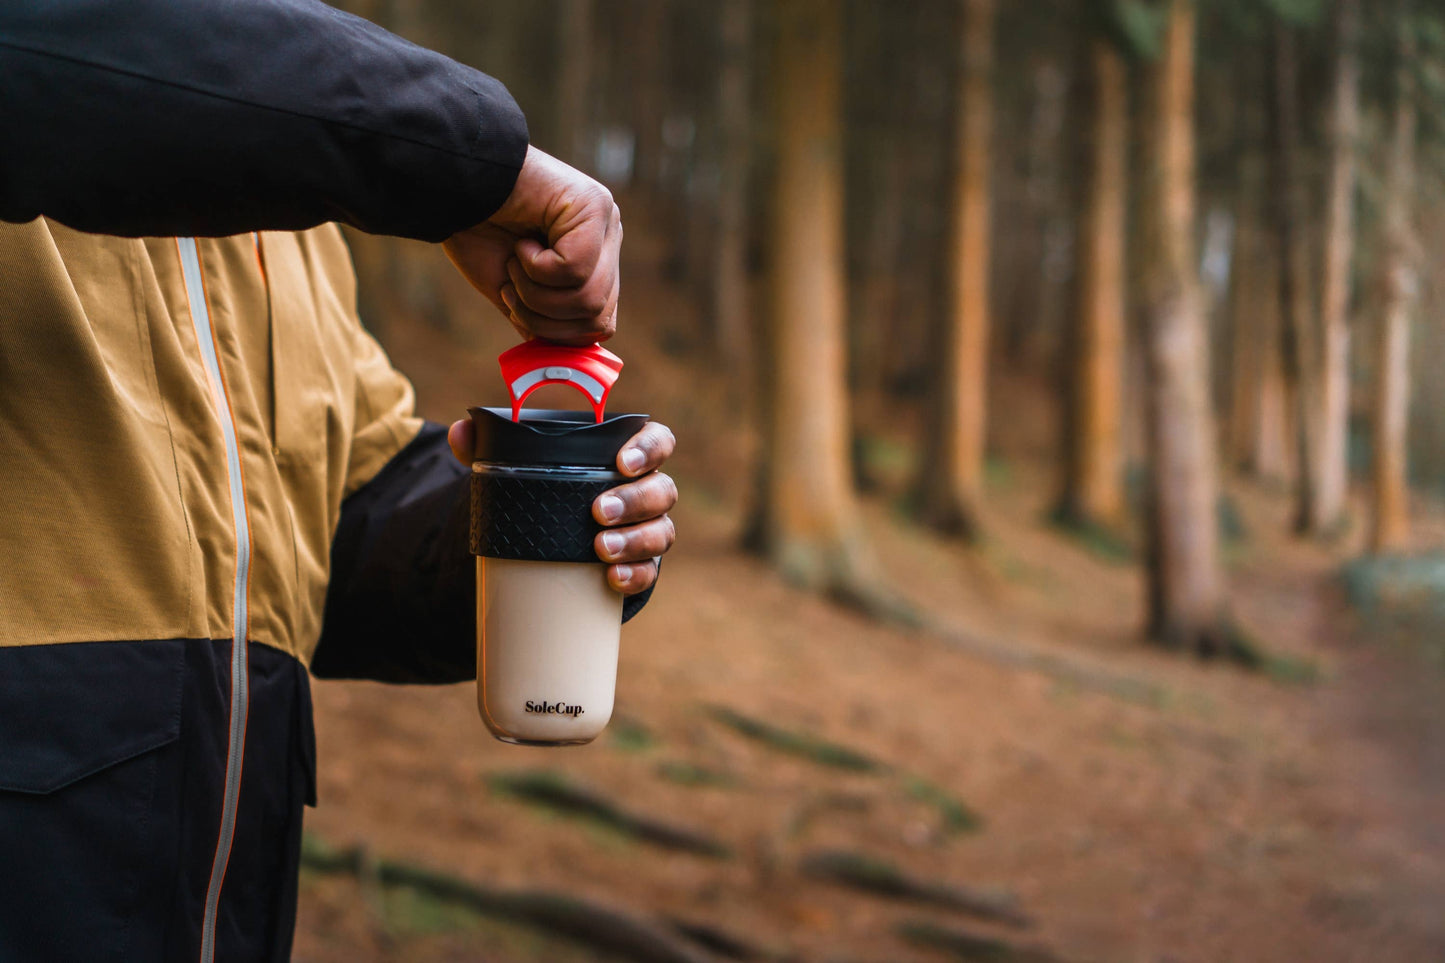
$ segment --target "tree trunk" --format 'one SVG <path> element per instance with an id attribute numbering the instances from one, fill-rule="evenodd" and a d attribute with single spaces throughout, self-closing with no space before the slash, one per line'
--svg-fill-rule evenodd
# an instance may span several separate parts
<path id="1" fill-rule="evenodd" d="M 1348 436 L 1350 369 L 1350 331 L 1349 322 L 1350 278 L 1354 236 L 1355 145 L 1359 135 L 1359 65 L 1357 49 L 1359 26 L 1359 0 L 1336 0 L 1334 15 L 1334 48 L 1335 72 L 1330 111 L 1330 157 L 1322 289 L 1323 366 L 1321 384 L 1321 419 L 1319 441 L 1319 481 L 1310 522 L 1311 531 L 1320 537 L 1337 533 L 1345 523 L 1348 482 Z"/>
<path id="2" fill-rule="evenodd" d="M 1260 364 L 1262 348 L 1260 306 L 1273 298 L 1273 291 L 1265 287 L 1266 273 L 1259 262 L 1263 252 L 1258 213 L 1261 199 L 1259 162 L 1241 146 L 1234 218 L 1234 246 L 1231 258 L 1228 320 L 1229 330 L 1230 362 L 1229 420 L 1227 432 L 1228 462 L 1234 468 L 1249 473 L 1257 471 L 1256 450 L 1259 428 Z"/>
<path id="3" fill-rule="evenodd" d="M 1259 264 L 1263 274 L 1266 296 L 1259 300 L 1257 342 L 1259 349 L 1257 369 L 1258 387 L 1253 468 L 1259 478 L 1286 485 L 1294 474 L 1293 450 L 1289 442 L 1292 435 L 1293 420 L 1283 358 L 1283 319 L 1281 315 L 1277 275 L 1279 268 L 1278 251 L 1260 250 Z"/>
<path id="4" fill-rule="evenodd" d="M 1143 221 L 1147 254 L 1145 328 L 1148 377 L 1148 412 L 1151 465 L 1149 593 L 1151 636 L 1167 646 L 1222 653 L 1227 648 L 1216 520 L 1216 461 L 1208 360 L 1209 341 L 1193 243 L 1195 212 L 1193 111 L 1194 7 L 1188 0 L 1171 0 L 1161 52 L 1152 72 Z"/>
<path id="5" fill-rule="evenodd" d="M 629 98 L 637 134 L 634 167 L 634 175 L 637 185 L 645 190 L 657 191 L 662 185 L 664 166 L 663 121 L 667 111 L 669 82 L 665 71 L 667 42 L 671 35 L 668 5 L 665 0 L 641 0 L 629 8 L 635 18 L 634 36 L 644 38 L 623 55 L 622 59 L 630 64 Z"/>
<path id="6" fill-rule="evenodd" d="M 558 148 L 564 160 L 573 165 L 587 168 L 591 166 L 587 153 L 591 145 L 589 125 L 592 114 L 589 103 L 593 79 L 592 52 L 596 42 L 593 28 L 594 0 L 562 0 L 559 12 L 559 71 L 556 105 Z"/>
<path id="7" fill-rule="evenodd" d="M 1075 368 L 1070 380 L 1074 398 L 1069 413 L 1069 463 L 1061 515 L 1066 522 L 1086 526 L 1115 527 L 1121 524 L 1124 506 L 1122 468 L 1122 406 L 1125 331 L 1124 274 L 1128 136 L 1127 71 L 1121 56 L 1105 39 L 1095 39 L 1090 48 L 1090 128 L 1084 207 L 1077 239 L 1078 296 L 1075 305 L 1074 357 L 1065 361 Z"/>
<path id="8" fill-rule="evenodd" d="M 866 459 L 865 443 L 868 438 L 885 434 L 893 427 L 895 400 L 889 394 L 890 361 L 894 353 L 894 343 L 901 338 L 903 287 L 900 277 L 900 251 L 903 243 L 904 171 L 898 151 L 880 151 L 871 161 L 876 167 L 876 177 L 864 195 L 869 209 L 861 244 L 862 254 L 855 312 L 852 325 L 850 377 L 855 405 L 854 472 L 860 491 L 876 490 L 879 481 Z"/>
<path id="9" fill-rule="evenodd" d="M 1056 338 L 1066 305 L 1067 255 L 1071 239 L 1068 203 L 1063 186 L 1063 169 L 1068 143 L 1066 128 L 1071 105 L 1069 76 L 1052 57 L 1042 56 L 1029 68 L 1032 77 L 1028 129 L 1028 161 L 1025 191 L 1028 225 L 1022 228 L 1036 239 L 1029 247 L 1034 262 L 1019 268 L 1024 297 L 1018 300 L 1022 310 L 1010 315 L 1008 324 L 1001 332 L 1007 358 L 1016 365 L 1045 362 L 1050 339 Z"/>
<path id="10" fill-rule="evenodd" d="M 1281 342 L 1288 404 L 1292 415 L 1296 453 L 1294 529 L 1306 531 L 1314 514 L 1317 468 L 1315 439 L 1320 412 L 1316 333 L 1308 284 L 1308 253 L 1300 210 L 1301 166 L 1299 162 L 1299 129 L 1295 45 L 1291 28 L 1281 20 L 1274 24 L 1270 61 L 1271 96 L 1270 133 L 1272 209 L 1278 253 L 1278 287 L 1281 316 Z"/>
<path id="11" fill-rule="evenodd" d="M 993 32 L 995 13 L 994 0 L 962 0 L 961 67 L 949 237 L 948 311 L 942 320 L 936 405 L 921 484 L 923 518 L 938 530 L 971 538 L 978 534 L 978 509 L 982 497 L 986 432 L 987 365 L 989 346 L 990 165 L 991 161 Z"/>
<path id="12" fill-rule="evenodd" d="M 772 346 L 766 491 L 768 525 L 762 540 L 769 554 L 787 577 L 808 587 L 850 593 L 864 583 L 867 563 L 849 471 L 849 418 L 846 383 L 842 144 L 841 139 L 841 29 L 839 5 L 832 0 L 796 0 L 778 8 L 776 60 L 776 176 L 771 211 L 770 321 Z"/>
<path id="13" fill-rule="evenodd" d="M 1414 43 L 1405 14 L 1408 4 L 1401 1 L 1397 26 L 1396 101 L 1393 107 L 1385 190 L 1384 295 L 1379 335 L 1373 427 L 1374 523 L 1370 542 L 1373 553 L 1404 550 L 1408 540 L 1407 426 L 1409 401 L 1409 351 L 1410 327 L 1418 289 L 1416 241 L 1410 213 L 1413 186 L 1416 118 L 1413 75 Z"/>
<path id="14" fill-rule="evenodd" d="M 748 235 L 747 226 L 751 118 L 748 57 L 751 37 L 751 0 L 724 0 L 719 11 L 722 42 L 721 68 L 718 80 L 718 111 L 722 161 L 718 189 L 718 233 L 713 243 L 714 263 L 711 283 L 715 344 L 728 371 L 742 372 L 750 355 L 749 309 L 747 262 Z"/>

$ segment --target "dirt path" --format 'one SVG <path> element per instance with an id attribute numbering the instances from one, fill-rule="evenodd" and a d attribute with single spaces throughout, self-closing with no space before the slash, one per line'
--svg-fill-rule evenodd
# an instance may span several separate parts
<path id="1" fill-rule="evenodd" d="M 1340 806 L 1357 812 L 1356 818 L 1342 828 L 1350 848 L 1359 853 L 1363 868 L 1324 887 L 1314 906 L 1323 925 L 1369 931 L 1375 955 L 1358 958 L 1445 960 L 1445 697 L 1438 669 L 1423 666 L 1415 653 L 1377 645 L 1357 630 L 1338 652 L 1337 682 L 1322 693 L 1312 722 L 1316 739 L 1329 746 L 1339 767 L 1333 789 L 1340 797 Z M 1321 593 L 1329 599 L 1324 607 L 1331 616 L 1339 616 L 1337 593 L 1332 586 Z"/>
<path id="2" fill-rule="evenodd" d="M 554 889 L 634 911 L 709 924 L 800 960 L 908 961 L 947 958 L 900 941 L 897 928 L 917 919 L 1016 940 L 1014 932 L 927 908 L 909 907 L 809 880 L 798 869 L 810 852 L 841 849 L 865 854 L 921 878 L 1009 890 L 1038 923 L 1021 938 L 1071 960 L 1216 960 L 1419 961 L 1445 957 L 1441 926 L 1440 681 L 1412 672 L 1403 653 L 1381 651 L 1354 637 L 1322 559 L 1278 558 L 1267 544 L 1235 572 L 1241 616 L 1260 637 L 1325 664 L 1326 682 L 1295 687 L 1149 652 L 1131 638 L 1132 571 L 1102 564 L 1019 513 L 1008 543 L 1031 553 L 1022 571 L 1007 557 L 986 562 L 873 518 L 883 555 L 914 591 L 1002 645 L 1011 640 L 1146 680 L 1168 694 L 1163 706 L 1141 706 L 864 621 L 781 586 L 753 561 L 733 553 L 724 514 L 684 512 L 688 544 L 669 565 L 667 590 L 628 634 L 619 703 L 626 718 L 594 747 L 550 752 L 500 746 L 481 732 L 469 687 L 398 689 L 363 684 L 317 685 L 322 805 L 309 824 L 318 835 L 493 886 Z M 577 948 L 399 894 L 375 894 L 334 878 L 307 882 L 297 960 L 568 960 L 593 958 Z M 534 808 L 488 788 L 489 774 L 537 768 L 558 772 L 635 810 L 706 830 L 735 850 L 728 861 L 663 852 L 591 825 Z M 706 707 L 720 704 L 793 731 L 811 733 L 906 771 L 886 777 L 828 769 L 739 736 L 711 718 Z M 912 781 L 933 787 L 984 815 L 983 832 L 954 834 Z M 717 785 L 688 784 L 678 772 L 719 774 Z M 1051 551 L 1035 556 L 1029 538 L 1051 542 Z"/>
<path id="3" fill-rule="evenodd" d="M 1322 681 L 1292 685 L 1151 650 L 1138 637 L 1142 585 L 1136 568 L 1062 536 L 1044 521 L 1051 481 L 1044 463 L 1026 454 L 1011 458 L 990 492 L 990 540 L 975 551 L 941 542 L 904 523 L 882 499 L 868 507 L 867 522 L 889 577 L 937 620 L 981 644 L 959 647 L 942 635 L 879 626 L 780 584 L 768 569 L 733 549 L 742 482 L 727 470 L 746 441 L 704 430 L 717 399 L 677 378 L 658 359 L 623 388 L 649 398 L 685 436 L 711 441 L 680 457 L 682 539 L 651 608 L 625 631 L 618 720 L 593 747 L 549 751 L 501 746 L 483 732 L 470 686 L 428 689 L 333 683 L 316 685 L 321 805 L 307 823 L 316 837 L 492 887 L 563 892 L 655 919 L 672 918 L 745 938 L 764 958 L 843 963 L 908 963 L 951 958 L 903 938 L 921 923 L 1038 947 L 1068 961 L 1289 961 L 1414 963 L 1445 958 L 1445 679 L 1366 635 L 1345 610 L 1331 575 L 1351 546 L 1332 552 L 1296 543 L 1281 531 L 1282 499 L 1245 488 L 1235 493 L 1249 538 L 1229 550 L 1232 593 L 1242 625 L 1271 650 L 1320 665 Z M 605 958 L 561 940 L 352 878 L 305 878 L 297 963 L 579 961 Z M 816 854 L 841 850 L 918 880 L 1009 892 L 1034 924 L 1024 932 L 930 905 L 910 905 L 820 881 L 805 870 Z M 637 814 L 704 832 L 728 846 L 728 859 L 668 850 L 500 791 L 495 777 L 521 771 L 559 777 Z M 461 372 L 490 371 L 496 344 L 461 350 L 417 328 L 391 350 L 422 385 L 464 384 Z M 786 750 L 719 720 L 718 706 L 803 741 Z M 882 771 L 838 768 L 796 748 L 818 743 L 887 765 Z M 442 418 L 477 399 L 421 391 L 423 407 Z M 1147 698 L 1121 698 L 1089 678 L 1128 679 L 1145 687 Z M 983 818 L 979 832 L 959 830 L 960 806 Z M 667 307 L 643 306 L 638 316 L 668 316 Z"/>

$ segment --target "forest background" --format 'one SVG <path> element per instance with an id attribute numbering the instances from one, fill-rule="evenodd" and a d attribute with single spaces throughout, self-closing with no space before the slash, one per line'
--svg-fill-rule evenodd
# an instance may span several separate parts
<path id="1" fill-rule="evenodd" d="M 538 3 L 351 0 L 348 9 L 503 79 L 527 113 L 534 144 L 596 175 L 617 195 L 627 233 L 617 351 L 627 363 L 613 405 L 650 412 L 679 435 L 680 541 L 649 612 L 625 630 L 617 722 L 593 748 L 548 752 L 490 744 L 464 687 L 430 691 L 319 683 L 321 807 L 311 819 L 298 960 L 1436 959 L 1445 954 L 1445 709 L 1445 323 L 1445 13 L 1424 0 L 917 0 L 544 0 Z M 428 245 L 351 234 L 365 321 L 416 383 L 424 414 L 441 421 L 505 395 L 493 361 L 516 337 Z"/>

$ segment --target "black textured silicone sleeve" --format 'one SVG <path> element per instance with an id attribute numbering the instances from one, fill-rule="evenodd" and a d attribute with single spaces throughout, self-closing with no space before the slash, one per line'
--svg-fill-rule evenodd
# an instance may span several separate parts
<path id="1" fill-rule="evenodd" d="M 473 472 L 471 479 L 471 554 L 495 558 L 558 562 L 599 563 L 593 542 L 601 529 L 590 514 L 593 499 L 618 482 L 606 480 L 588 480 L 533 477 L 487 472 Z"/>

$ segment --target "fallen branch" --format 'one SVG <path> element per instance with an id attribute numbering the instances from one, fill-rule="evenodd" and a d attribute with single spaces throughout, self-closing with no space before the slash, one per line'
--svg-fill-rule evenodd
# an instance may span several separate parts
<path id="1" fill-rule="evenodd" d="M 807 734 L 786 729 L 744 715 L 724 706 L 714 705 L 708 709 L 713 718 L 742 735 L 776 750 L 826 766 L 860 773 L 880 773 L 889 771 L 891 767 L 860 752 Z"/>
<path id="2" fill-rule="evenodd" d="M 956 959 L 973 963 L 1059 963 L 1059 958 L 1041 948 L 1014 944 L 1003 940 L 920 921 L 905 921 L 897 926 L 896 931 L 903 940 L 913 945 L 946 952 Z"/>
<path id="3" fill-rule="evenodd" d="M 1170 701 L 1170 690 L 1158 684 L 1091 666 L 1064 656 L 1037 650 L 1017 642 L 1006 643 L 991 641 L 942 623 L 931 622 L 925 630 L 928 635 L 954 649 L 1001 666 L 1038 673 L 1078 688 L 1102 693 L 1126 702 L 1157 709 Z"/>
<path id="4" fill-rule="evenodd" d="M 495 790 L 525 801 L 531 802 L 565 814 L 588 819 L 635 839 L 669 849 L 716 858 L 727 858 L 731 852 L 725 844 L 701 832 L 630 812 L 595 791 L 572 784 L 559 772 L 540 770 L 492 775 L 489 781 Z"/>
<path id="5" fill-rule="evenodd" d="M 308 836 L 302 850 L 302 867 L 316 873 L 350 875 L 359 879 L 370 861 L 375 877 L 384 886 L 410 888 L 433 898 L 467 908 L 479 914 L 526 925 L 619 955 L 635 963 L 717 963 L 715 955 L 680 940 L 666 927 L 621 911 L 568 895 L 539 891 L 498 891 L 419 866 L 382 859 L 371 861 L 362 847 L 335 850 Z"/>
<path id="6" fill-rule="evenodd" d="M 746 962 L 776 960 L 778 955 L 762 950 L 735 935 L 710 924 L 693 922 L 670 917 L 669 923 L 678 931 L 695 943 L 722 957 Z"/>
<path id="7" fill-rule="evenodd" d="M 888 899 L 935 906 L 1020 928 L 1030 927 L 1031 921 L 1020 909 L 1013 894 L 916 879 L 888 863 L 863 854 L 838 850 L 825 850 L 808 855 L 801 861 L 800 870 L 803 875 Z"/>

